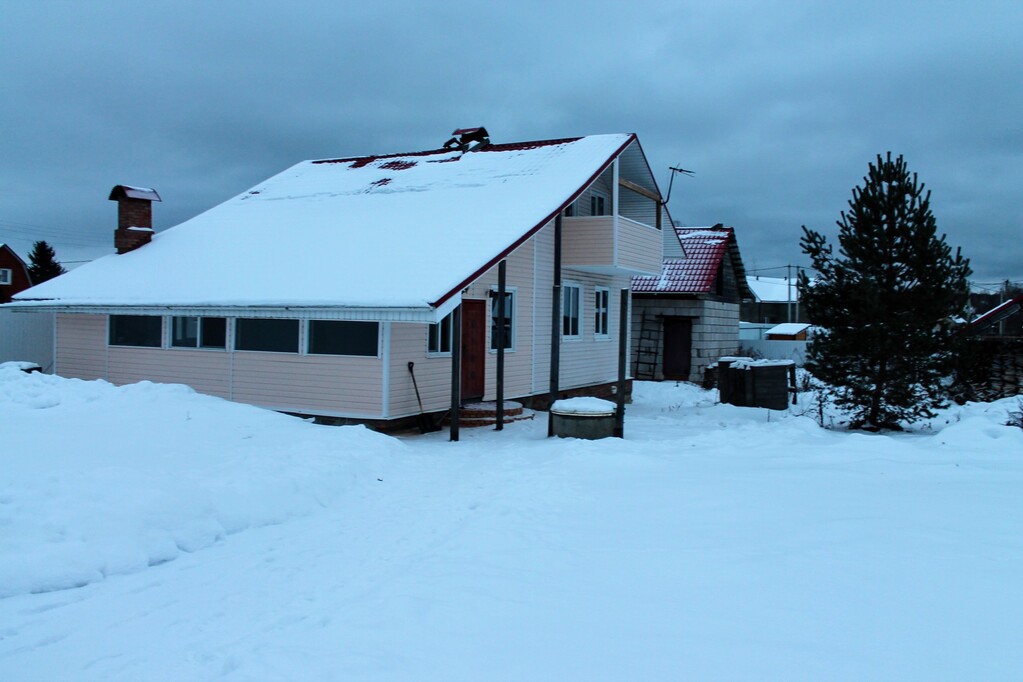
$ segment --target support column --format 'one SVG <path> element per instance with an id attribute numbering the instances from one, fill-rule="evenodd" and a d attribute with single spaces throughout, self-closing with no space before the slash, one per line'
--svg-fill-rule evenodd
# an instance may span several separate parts
<path id="1" fill-rule="evenodd" d="M 461 304 L 452 311 L 452 318 L 451 393 L 450 416 L 450 441 L 455 442 L 459 441 L 459 428 L 461 393 L 461 340 L 462 336 L 461 323 Z"/>
<path id="2" fill-rule="evenodd" d="M 550 388 L 549 397 L 551 405 L 558 399 L 559 387 L 560 363 L 561 315 L 562 286 L 561 272 L 562 238 L 562 217 L 560 213 L 555 219 L 554 252 L 554 284 L 552 290 L 551 351 L 550 364 Z M 553 420 L 549 405 L 548 416 L 548 437 L 553 437 Z"/>
<path id="3" fill-rule="evenodd" d="M 630 293 L 629 289 L 622 289 L 620 297 L 619 324 L 618 388 L 616 399 L 615 426 L 613 435 L 620 438 L 624 438 L 624 419 L 626 384 L 626 367 L 628 351 L 628 333 L 630 318 Z"/>
<path id="4" fill-rule="evenodd" d="M 498 267 L 497 316 L 496 344 L 497 348 L 496 367 L 496 425 L 495 430 L 499 431 L 503 430 L 504 420 L 504 386 L 505 364 L 505 352 L 506 340 L 505 336 L 506 310 L 506 260 L 501 260 Z"/>

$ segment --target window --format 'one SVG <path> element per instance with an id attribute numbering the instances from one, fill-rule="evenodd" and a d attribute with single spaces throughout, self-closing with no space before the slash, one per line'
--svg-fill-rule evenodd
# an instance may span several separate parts
<path id="1" fill-rule="evenodd" d="M 505 291 L 504 317 L 503 325 L 504 331 L 504 349 L 509 350 L 514 349 L 514 310 L 515 308 L 513 291 Z M 500 321 L 498 317 L 498 295 L 497 291 L 491 291 L 491 334 L 490 347 L 492 351 L 498 349 L 498 325 Z"/>
<path id="2" fill-rule="evenodd" d="M 562 312 L 563 320 L 563 337 L 578 337 L 580 333 L 580 287 L 577 285 L 565 285 L 563 292 Z"/>
<path id="3" fill-rule="evenodd" d="M 0 285 L 7 285 L 11 284 L 12 280 L 12 270 L 7 268 L 0 268 Z"/>
<path id="4" fill-rule="evenodd" d="M 607 195 L 595 191 L 590 194 L 590 200 L 591 216 L 601 216 L 608 215 L 608 206 L 610 202 L 608 200 Z"/>
<path id="5" fill-rule="evenodd" d="M 595 291 L 594 322 L 594 334 L 598 336 L 607 336 L 609 332 L 609 289 L 597 287 Z"/>
<path id="6" fill-rule="evenodd" d="M 297 353 L 299 349 L 299 320 L 238 318 L 236 322 L 235 331 L 235 350 L 283 352 Z"/>
<path id="7" fill-rule="evenodd" d="M 154 347 L 162 347 L 162 317 L 156 316 L 130 315 L 110 315 L 109 320 L 109 345 L 116 346 Z"/>
<path id="8" fill-rule="evenodd" d="M 563 215 L 566 217 L 571 217 L 575 216 L 575 202 L 565 207 Z"/>
<path id="9" fill-rule="evenodd" d="M 379 322 L 312 320 L 309 325 L 308 353 L 320 355 L 339 355 L 376 357 L 378 353 Z"/>
<path id="10" fill-rule="evenodd" d="M 172 347 L 222 349 L 226 348 L 226 318 L 218 317 L 172 317 L 171 343 Z"/>
<path id="11" fill-rule="evenodd" d="M 438 323 L 429 325 L 428 338 L 428 353 L 437 354 L 446 354 L 451 352 L 452 328 L 453 313 L 450 313 Z"/>

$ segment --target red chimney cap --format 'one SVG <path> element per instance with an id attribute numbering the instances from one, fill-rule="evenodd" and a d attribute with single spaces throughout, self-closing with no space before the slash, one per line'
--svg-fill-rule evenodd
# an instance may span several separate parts
<path id="1" fill-rule="evenodd" d="M 126 198 L 163 202 L 155 189 L 149 188 L 124 185 L 118 185 L 113 187 L 108 200 L 120 200 Z"/>

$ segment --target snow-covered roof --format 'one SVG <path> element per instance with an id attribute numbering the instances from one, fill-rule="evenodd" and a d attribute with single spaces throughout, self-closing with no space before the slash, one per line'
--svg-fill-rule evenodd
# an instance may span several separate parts
<path id="1" fill-rule="evenodd" d="M 757 276 L 747 276 L 747 282 L 758 302 L 776 303 L 799 300 L 795 279 Z"/>
<path id="2" fill-rule="evenodd" d="M 769 329 L 764 333 L 770 335 L 796 335 L 808 329 L 811 325 L 807 323 L 781 323 Z"/>
<path id="3" fill-rule="evenodd" d="M 180 225 L 156 234 L 151 243 L 126 254 L 107 256 L 20 294 L 19 300 L 44 299 L 28 305 L 71 306 L 293 306 L 361 308 L 428 308 L 445 302 L 540 228 L 576 197 L 622 151 L 637 138 L 630 133 L 511 144 L 496 144 L 469 153 L 447 150 L 302 162 Z"/>

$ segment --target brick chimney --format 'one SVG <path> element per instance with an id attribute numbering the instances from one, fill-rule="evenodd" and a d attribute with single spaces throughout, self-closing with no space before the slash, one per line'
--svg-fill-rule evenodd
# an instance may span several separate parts
<path id="1" fill-rule="evenodd" d="M 118 185 L 111 190 L 109 200 L 118 200 L 118 224 L 114 234 L 114 241 L 118 254 L 127 253 L 149 243 L 153 236 L 152 217 L 152 201 L 162 201 L 155 189 Z"/>

